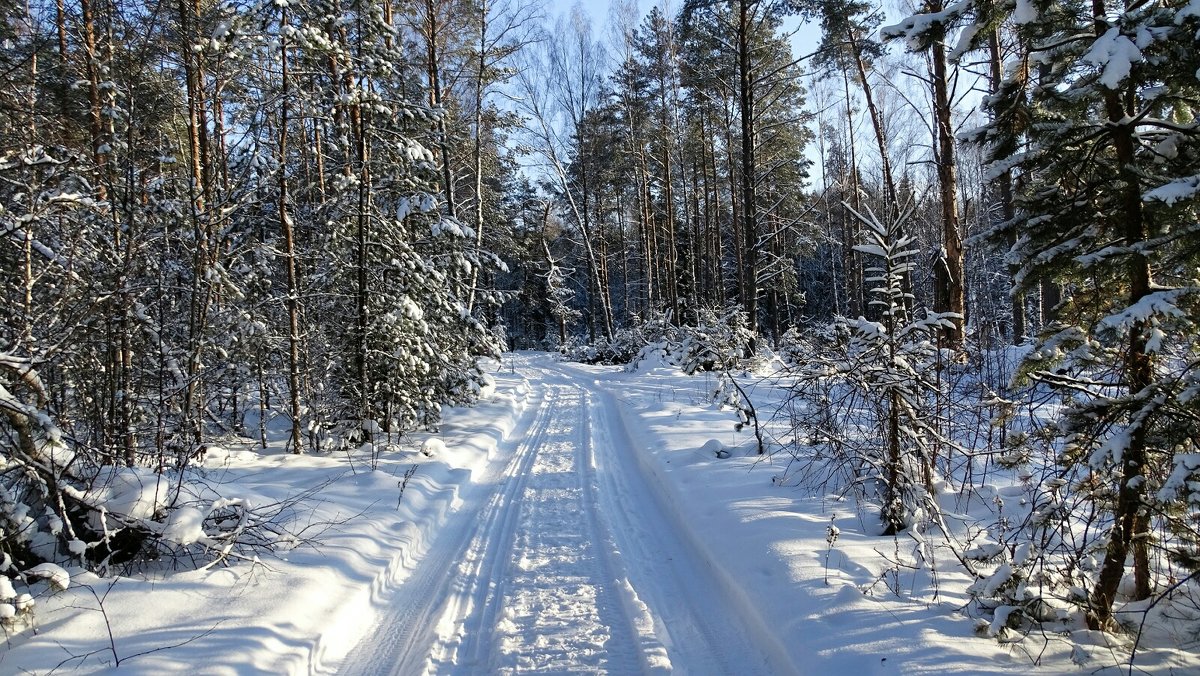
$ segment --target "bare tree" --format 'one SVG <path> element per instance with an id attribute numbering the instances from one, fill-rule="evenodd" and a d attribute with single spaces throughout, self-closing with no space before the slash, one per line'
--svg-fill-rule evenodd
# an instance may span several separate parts
<path id="1" fill-rule="evenodd" d="M 602 277 L 588 205 L 591 195 L 586 169 L 576 183 L 568 173 L 567 160 L 572 148 L 577 148 L 583 139 L 585 118 L 598 102 L 603 71 L 603 50 L 592 38 L 591 26 L 582 9 L 576 6 L 568 17 L 559 21 L 554 32 L 546 38 L 538 54 L 529 56 L 534 62 L 522 64 L 516 79 L 519 96 L 515 101 L 521 112 L 529 118 L 528 132 L 547 169 L 557 184 L 579 230 L 588 262 L 589 274 L 595 299 L 599 304 L 605 337 L 611 339 L 615 330 L 609 290 Z"/>
<path id="2" fill-rule="evenodd" d="M 513 62 L 517 52 L 534 42 L 538 37 L 538 24 L 542 10 L 540 3 L 508 0 L 476 0 L 473 18 L 474 41 L 471 57 L 471 88 L 473 113 L 472 118 L 473 135 L 471 159 L 474 199 L 472 214 L 476 248 L 482 249 L 485 235 L 484 164 L 485 137 L 492 131 L 486 128 L 486 107 L 495 87 L 509 81 L 515 73 L 507 64 Z M 479 282 L 479 266 L 472 269 L 468 309 L 474 308 Z"/>

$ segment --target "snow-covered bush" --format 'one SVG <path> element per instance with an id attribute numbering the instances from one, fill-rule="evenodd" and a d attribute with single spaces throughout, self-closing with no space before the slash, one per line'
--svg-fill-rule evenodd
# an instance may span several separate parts
<path id="1" fill-rule="evenodd" d="M 776 355 L 785 366 L 794 367 L 801 365 L 811 353 L 812 347 L 804 330 L 797 328 L 790 328 L 781 336 L 776 349 Z"/>
<path id="2" fill-rule="evenodd" d="M 1064 630 L 1074 628 L 1081 616 L 1078 607 L 1086 599 L 1087 573 L 1096 565 L 1095 552 L 1079 548 L 1078 543 L 1084 540 L 1088 529 L 1094 526 L 1087 504 L 1087 491 L 1073 491 L 1068 482 L 1055 474 L 1052 467 L 1046 467 L 1040 476 L 1025 475 L 1024 483 L 1001 490 L 988 486 L 971 488 L 972 494 L 992 509 L 996 520 L 978 534 L 962 555 L 978 565 L 979 576 L 967 590 L 973 600 L 973 609 L 990 619 L 980 627 L 983 632 L 1003 639 L 1029 631 L 1036 624 L 1055 625 Z"/>
<path id="3" fill-rule="evenodd" d="M 999 459 L 1016 467 L 1024 483 L 1022 494 L 990 496 L 996 515 L 987 532 L 993 549 L 976 549 L 972 556 L 992 571 L 970 588 L 976 609 L 989 618 L 988 633 L 1076 627 L 1093 620 L 1102 572 L 1109 557 L 1114 531 L 1127 528 L 1136 531 L 1128 555 L 1135 565 L 1118 580 L 1112 602 L 1122 604 L 1139 601 L 1139 585 L 1149 585 L 1154 603 L 1155 614 L 1191 613 L 1200 595 L 1195 579 L 1200 573 L 1198 514 L 1200 510 L 1200 459 L 1191 440 L 1200 437 L 1200 426 L 1185 409 L 1200 390 L 1194 346 L 1176 345 L 1163 349 L 1160 365 L 1163 377 L 1151 397 L 1130 396 L 1110 384 L 1120 382 L 1118 357 L 1074 363 L 1075 374 L 1061 368 L 1063 361 L 1038 361 L 1045 352 L 1035 350 L 1025 364 L 1027 390 L 1039 393 L 1052 417 L 1010 434 Z M 1113 484 L 1124 475 L 1113 456 L 1129 438 L 1124 426 L 1140 423 L 1149 452 L 1139 484 L 1145 491 L 1135 520 L 1125 523 L 1114 518 L 1122 495 Z M 1091 349 L 1106 353 L 1099 343 L 1092 343 Z"/>
<path id="4" fill-rule="evenodd" d="M 565 351 L 568 346 L 568 327 L 576 320 L 582 317 L 582 313 L 572 305 L 575 293 L 568 283 L 568 277 L 575 271 L 563 267 L 553 258 L 548 242 L 543 238 L 541 243 L 546 258 L 547 270 L 544 275 L 546 290 L 546 301 L 549 312 L 558 328 L 556 349 Z"/>
<path id="5" fill-rule="evenodd" d="M 598 337 L 592 344 L 576 340 L 569 340 L 564 351 L 566 358 L 577 362 L 592 364 L 627 364 L 633 361 L 647 344 L 645 337 L 638 327 L 616 329 L 611 340 L 603 336 Z"/>
<path id="6" fill-rule="evenodd" d="M 105 574 L 122 570 L 187 561 L 189 565 L 205 565 L 229 559 L 250 558 L 299 544 L 310 524 L 294 529 L 297 508 L 313 491 L 288 500 L 265 502 L 249 496 L 226 496 L 206 480 L 202 472 L 189 466 L 125 466 L 97 461 L 104 456 L 64 435 L 46 408 L 45 390 L 34 366 L 12 354 L 0 354 L 0 623 L 17 627 L 30 615 L 38 595 L 67 589 L 72 580 L 62 565 L 76 565 Z M 14 582 L 27 590 L 17 595 Z"/>
<path id="7" fill-rule="evenodd" d="M 734 368 L 739 361 L 747 357 L 752 335 L 746 325 L 744 313 L 736 308 L 719 313 L 706 308 L 699 311 L 697 325 L 680 329 L 682 338 L 678 345 L 671 348 L 673 360 L 685 373 L 692 374 L 698 371 L 724 371 Z"/>
<path id="8" fill-rule="evenodd" d="M 676 366 L 688 374 L 703 371 L 728 370 L 746 357 L 752 337 L 746 325 L 744 313 L 739 308 L 727 308 L 721 311 L 702 307 L 696 313 L 696 324 L 674 324 L 669 313 L 653 312 L 643 320 L 635 317 L 633 326 L 616 330 L 611 340 L 601 337 L 591 344 L 576 342 L 571 344 L 566 351 L 567 358 L 585 363 L 634 364 L 647 359 Z"/>

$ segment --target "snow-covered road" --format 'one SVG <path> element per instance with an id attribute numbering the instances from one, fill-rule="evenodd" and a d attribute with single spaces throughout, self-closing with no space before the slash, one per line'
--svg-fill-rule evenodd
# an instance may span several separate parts
<path id="1" fill-rule="evenodd" d="M 588 374 L 541 355 L 523 356 L 516 366 L 534 389 L 534 402 L 481 482 L 463 494 L 463 503 L 435 538 L 413 575 L 395 590 L 381 623 L 345 658 L 341 673 L 366 674 L 555 672 L 559 673 L 795 673 L 779 648 L 753 630 L 753 622 L 743 616 L 734 586 L 719 577 L 690 540 L 637 456 L 618 399 Z"/>
<path id="2" fill-rule="evenodd" d="M 7 624 L 0 673 L 96 673 L 147 676 L 192 672 L 215 676 L 364 674 L 628 673 L 731 674 L 1074 674 L 1127 669 L 1120 644 L 1097 632 L 1078 631 L 1067 637 L 1035 632 L 1020 644 L 984 636 L 988 624 L 963 611 L 973 579 L 941 553 L 917 566 L 915 537 L 880 538 L 876 511 L 843 495 L 811 490 L 797 483 L 798 462 L 786 452 L 758 455 L 753 430 L 735 427 L 732 411 L 713 403 L 714 380 L 647 359 L 631 370 L 559 362 L 555 354 L 517 353 L 487 364 L 495 382 L 473 407 L 447 410 L 440 428 L 336 453 L 294 456 L 288 450 L 286 417 L 277 417 L 268 449 L 233 435 L 210 447 L 191 479 L 222 498 L 261 506 L 284 505 L 278 523 L 290 534 L 263 552 L 189 570 L 166 558 L 158 568 L 105 577 L 70 566 L 70 588 L 57 591 L 45 579 L 24 583 L 36 600 L 36 633 Z M 1138 645 L 1138 671 L 1155 675 L 1200 673 L 1193 634 L 1180 631 L 1180 644 Z M 760 409 L 779 407 L 787 386 L 747 373 L 743 378 Z M 1018 501 L 1031 498 L 1024 481 L 989 486 L 987 495 Z M 941 495 L 946 511 L 973 502 L 955 490 Z M 157 478 L 140 486 L 144 493 L 159 491 Z M 832 544 L 828 528 L 837 525 L 841 536 Z"/>

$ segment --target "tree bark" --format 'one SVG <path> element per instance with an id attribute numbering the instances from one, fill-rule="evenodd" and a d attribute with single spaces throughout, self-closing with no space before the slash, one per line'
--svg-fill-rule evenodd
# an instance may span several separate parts
<path id="1" fill-rule="evenodd" d="M 430 103 L 435 109 L 443 105 L 443 97 L 439 63 L 441 56 L 438 50 L 439 28 L 434 0 L 425 0 L 426 19 L 427 65 L 430 84 Z M 441 156 L 441 168 L 444 197 L 446 201 L 447 213 L 453 219 L 456 215 L 453 175 L 450 160 L 445 110 L 437 119 L 436 127 L 438 148 Z"/>
<path id="2" fill-rule="evenodd" d="M 1027 333 L 1024 292 L 1017 290 L 1014 283 L 1011 301 L 1012 305 L 1012 333 L 1011 340 L 1014 345 L 1021 345 Z M 998 28 L 989 34 L 989 57 L 991 93 L 995 95 L 999 92 L 1002 84 L 1002 59 Z M 1000 202 L 1001 217 L 1005 223 L 1010 223 L 1015 216 L 1012 176 L 1011 169 L 1005 169 L 997 179 Z M 1017 240 L 1015 230 L 1010 229 L 1008 239 L 1010 249 L 1015 246 Z M 1011 279 L 1015 279 L 1020 266 L 1009 265 L 1009 274 Z"/>
<path id="3" fill-rule="evenodd" d="M 1127 556 L 1132 549 L 1134 564 L 1134 600 L 1145 600 L 1151 595 L 1148 548 L 1149 520 L 1144 514 L 1145 473 L 1147 468 L 1147 423 L 1141 420 L 1131 432 L 1128 445 L 1121 454 L 1121 465 L 1114 521 L 1097 585 L 1091 599 L 1092 612 L 1087 619 L 1091 629 L 1109 629 L 1112 622 L 1112 609 L 1118 587 L 1124 574 Z M 1115 152 L 1121 182 L 1119 223 L 1123 224 L 1121 235 L 1125 245 L 1131 248 L 1127 263 L 1128 305 L 1134 305 L 1152 291 L 1152 276 L 1149 261 L 1132 247 L 1144 241 L 1147 235 L 1139 178 L 1134 168 L 1136 143 L 1130 117 L 1117 91 L 1105 88 L 1103 94 L 1105 111 L 1108 118 L 1107 134 Z M 1124 366 L 1129 395 L 1137 395 L 1150 386 L 1153 379 L 1153 356 L 1147 349 L 1145 320 L 1136 320 L 1130 328 Z M 1098 38 L 1109 30 L 1103 0 L 1092 0 L 1095 33 Z"/>
<path id="4" fill-rule="evenodd" d="M 756 191 L 757 173 L 755 152 L 754 97 L 752 86 L 750 31 L 752 0 L 740 0 L 737 33 L 739 92 L 739 113 L 741 120 L 741 187 L 743 211 L 742 228 L 745 267 L 741 300 L 747 316 L 747 328 L 752 335 L 756 335 L 758 330 L 758 261 L 759 253 L 757 220 L 758 210 Z"/>
<path id="5" fill-rule="evenodd" d="M 964 253 L 958 213 L 956 153 L 948 79 L 946 51 L 942 31 L 935 34 L 931 51 L 937 147 L 937 171 L 940 195 L 943 237 L 943 251 L 937 269 L 935 303 L 935 311 L 959 314 L 959 318 L 951 319 L 952 327 L 940 328 L 940 336 L 945 346 L 954 349 L 961 348 L 964 336 L 965 303 L 964 276 Z M 931 13 L 943 11 L 942 0 L 935 0 L 930 6 Z"/>
<path id="6" fill-rule="evenodd" d="M 856 318 L 864 315 L 862 267 L 856 249 L 859 228 L 857 217 L 843 213 L 843 253 L 847 291 L 847 304 L 850 318 Z M 846 104 L 847 144 L 849 163 L 847 181 L 842 185 L 848 185 L 849 201 L 857 213 L 862 213 L 861 194 L 857 156 L 857 145 L 855 139 L 849 84 L 849 73 L 843 68 L 843 84 Z"/>
<path id="7" fill-rule="evenodd" d="M 475 198 L 473 211 L 476 249 L 482 250 L 484 232 L 483 185 L 482 173 L 483 169 L 483 99 L 485 91 L 484 81 L 486 70 L 488 15 L 490 4 L 488 0 L 482 0 L 479 4 L 479 28 L 478 59 L 476 66 L 474 125 L 475 131 L 472 152 L 472 162 Z M 467 306 L 469 312 L 474 309 L 479 279 L 479 266 L 475 265 L 472 270 L 469 296 Z"/>
<path id="8" fill-rule="evenodd" d="M 281 95 L 280 99 L 279 154 L 278 205 L 279 223 L 284 242 L 284 255 L 286 267 L 288 296 L 286 300 L 289 322 L 288 383 L 291 424 L 290 439 L 291 453 L 296 454 L 303 453 L 302 437 L 300 391 L 300 332 L 299 311 L 300 295 L 297 271 L 294 232 L 288 210 L 287 149 L 289 120 L 290 77 L 287 38 L 285 34 L 281 38 Z M 288 26 L 288 10 L 285 4 L 281 10 L 280 26 Z M 260 390 L 260 399 L 264 396 Z"/>

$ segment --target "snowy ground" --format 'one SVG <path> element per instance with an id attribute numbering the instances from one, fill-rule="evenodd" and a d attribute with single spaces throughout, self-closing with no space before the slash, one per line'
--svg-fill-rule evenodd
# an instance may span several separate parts
<path id="1" fill-rule="evenodd" d="M 661 369 L 638 373 L 560 363 L 551 355 L 518 354 L 499 367 L 497 393 L 474 409 L 449 411 L 431 458 L 417 452 L 430 435 L 414 435 L 403 441 L 404 452 L 384 454 L 373 471 L 366 457 L 297 457 L 240 445 L 210 452 L 204 462 L 210 481 L 253 501 L 273 501 L 310 491 L 291 514 L 311 541 L 275 557 L 203 570 L 103 579 L 75 572 L 70 590 L 40 596 L 38 634 L 11 637 L 0 659 L 0 673 L 98 671 L 118 665 L 119 673 L 333 673 L 363 674 L 565 672 L 728 674 L 1118 673 L 1119 653 L 1106 649 L 1102 635 L 1038 637 L 1007 645 L 975 635 L 976 621 L 961 614 L 967 581 L 950 563 L 917 572 L 903 566 L 905 541 L 878 537 L 869 516 L 834 496 L 815 496 L 786 480 L 786 459 L 751 456 L 753 436 L 706 400 L 713 381 Z M 1146 662 L 1152 673 L 1200 673 L 1196 652 L 1161 651 Z M 831 521 L 841 532 L 832 549 L 825 540 Z M 418 469 L 400 497 L 403 473 L 415 464 Z M 733 452 L 718 459 L 717 445 Z"/>

